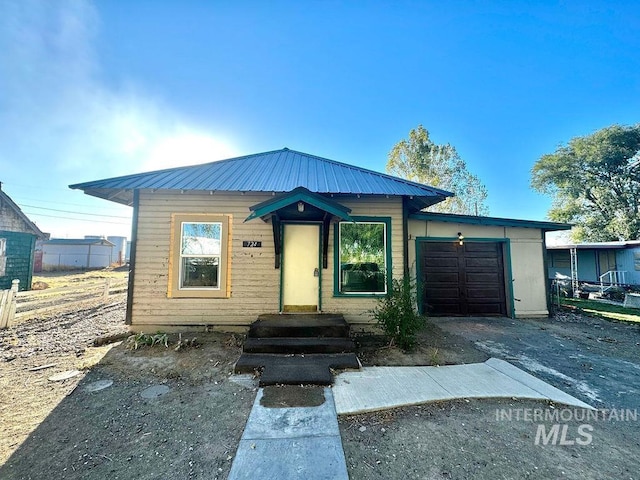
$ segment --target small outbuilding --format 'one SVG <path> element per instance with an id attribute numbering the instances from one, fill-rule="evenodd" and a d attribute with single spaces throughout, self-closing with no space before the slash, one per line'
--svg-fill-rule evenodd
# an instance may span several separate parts
<path id="1" fill-rule="evenodd" d="M 41 246 L 42 250 L 42 271 L 80 270 L 104 268 L 110 266 L 113 262 L 113 252 L 114 244 L 106 239 L 102 238 L 85 238 L 81 239 L 52 239 L 42 242 Z"/>
<path id="2" fill-rule="evenodd" d="M 1 188 L 0 183 L 0 290 L 10 289 L 13 280 L 19 280 L 19 290 L 31 290 L 32 276 L 34 262 L 36 240 L 47 237 L 22 211 Z"/>
<path id="3" fill-rule="evenodd" d="M 567 229 L 569 224 L 424 213 L 425 209 L 453 195 L 449 192 L 392 176 L 284 148 L 280 150 L 187 167 L 182 167 L 71 185 L 87 194 L 134 207 L 127 319 L 137 329 L 166 329 L 171 326 L 225 327 L 248 326 L 263 313 L 312 312 L 342 313 L 351 324 L 365 326 L 373 323 L 369 312 L 388 291 L 392 279 L 410 275 L 418 280 L 418 304 L 423 312 L 435 315 L 505 315 L 515 317 L 547 315 L 544 232 Z"/>

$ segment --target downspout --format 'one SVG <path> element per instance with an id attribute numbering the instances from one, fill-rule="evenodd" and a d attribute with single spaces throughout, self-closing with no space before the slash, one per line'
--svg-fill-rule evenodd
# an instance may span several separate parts
<path id="1" fill-rule="evenodd" d="M 541 230 L 542 238 L 543 257 L 544 281 L 548 315 L 549 318 L 552 317 L 552 305 L 548 274 L 548 257 L 546 243 L 546 230 Z"/>
<path id="2" fill-rule="evenodd" d="M 125 324 L 132 325 L 132 312 L 134 292 L 134 286 L 135 268 L 137 244 L 139 209 L 139 190 L 135 189 L 133 192 L 133 204 L 132 227 L 131 238 L 130 259 L 126 310 Z"/>

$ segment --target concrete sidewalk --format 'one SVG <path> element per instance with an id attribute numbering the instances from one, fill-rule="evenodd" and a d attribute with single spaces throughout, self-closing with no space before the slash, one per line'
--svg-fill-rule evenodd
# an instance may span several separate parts
<path id="1" fill-rule="evenodd" d="M 365 367 L 360 370 L 341 373 L 336 377 L 334 388 L 323 388 L 324 397 L 313 407 L 268 407 L 263 405 L 264 389 L 259 389 L 229 474 L 229 480 L 262 479 L 349 480 L 337 419 L 337 414 L 352 414 L 443 400 L 462 398 L 521 398 L 549 400 L 587 409 L 594 408 L 501 359 L 492 358 L 484 363 L 435 367 Z"/>
<path id="2" fill-rule="evenodd" d="M 593 407 L 531 375 L 505 361 L 492 357 L 484 363 L 435 367 L 365 367 L 359 371 L 345 372 L 337 375 L 333 389 L 337 414 L 354 414 L 434 401 L 462 398 L 523 398 L 548 400 L 588 409 Z"/>
<path id="3" fill-rule="evenodd" d="M 348 480 L 346 464 L 337 419 L 334 401 L 331 389 L 327 387 L 324 390 L 324 403 L 315 407 L 296 407 L 274 408 L 263 406 L 261 401 L 265 390 L 260 387 L 248 420 L 228 477 L 229 480 L 252 479 L 302 479 L 316 480 L 325 479 Z"/>

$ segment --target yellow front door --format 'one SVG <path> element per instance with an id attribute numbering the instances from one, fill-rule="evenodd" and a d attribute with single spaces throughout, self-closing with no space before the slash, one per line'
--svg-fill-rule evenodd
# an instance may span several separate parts
<path id="1" fill-rule="evenodd" d="M 319 288 L 319 225 L 284 224 L 283 249 L 283 308 L 284 312 L 314 312 L 318 310 Z"/>

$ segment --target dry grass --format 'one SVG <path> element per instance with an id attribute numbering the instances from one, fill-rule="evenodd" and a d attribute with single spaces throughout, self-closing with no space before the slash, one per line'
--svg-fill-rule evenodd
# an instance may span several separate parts
<path id="1" fill-rule="evenodd" d="M 640 310 L 633 308 L 627 308 L 617 305 L 600 302 L 593 300 L 567 298 L 563 298 L 561 303 L 563 307 L 577 310 L 585 314 L 609 320 L 615 320 L 629 322 L 640 323 Z"/>
<path id="2" fill-rule="evenodd" d="M 128 275 L 128 269 L 121 267 L 117 269 L 105 269 L 74 272 L 43 272 L 33 276 L 34 289 L 59 288 L 79 285 L 83 282 L 92 281 L 110 278 L 114 280 L 125 280 Z"/>

